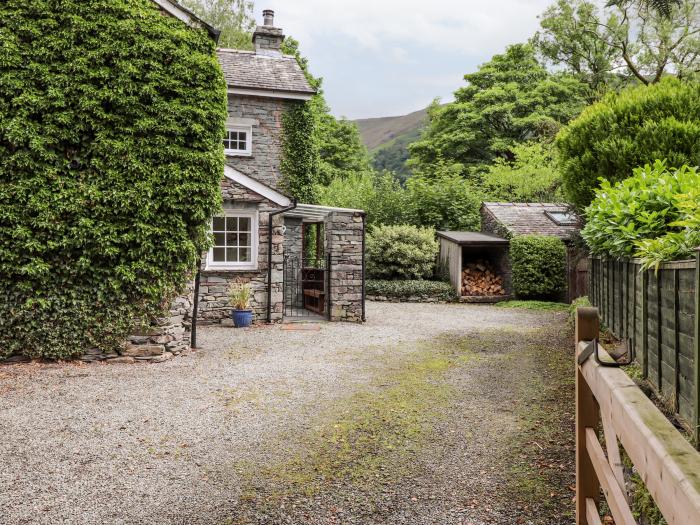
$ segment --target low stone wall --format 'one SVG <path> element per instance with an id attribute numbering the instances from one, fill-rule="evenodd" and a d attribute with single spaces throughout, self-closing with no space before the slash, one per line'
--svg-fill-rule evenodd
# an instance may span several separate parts
<path id="1" fill-rule="evenodd" d="M 183 294 L 173 301 L 170 308 L 164 317 L 156 319 L 150 326 L 135 331 L 133 335 L 129 336 L 122 347 L 114 352 L 106 353 L 98 349 L 89 350 L 79 359 L 86 362 L 102 361 L 117 363 L 129 363 L 139 361 L 162 362 L 190 349 L 193 301 L 194 297 L 194 284 L 190 283 Z"/>

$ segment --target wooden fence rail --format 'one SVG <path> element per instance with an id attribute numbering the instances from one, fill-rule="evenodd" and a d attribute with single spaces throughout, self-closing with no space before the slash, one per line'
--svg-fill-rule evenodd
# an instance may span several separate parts
<path id="1" fill-rule="evenodd" d="M 663 264 L 658 270 L 642 271 L 638 261 L 591 259 L 589 266 L 590 283 L 589 296 L 592 304 L 600 309 L 603 321 L 616 336 L 627 340 L 634 350 L 645 378 L 668 407 L 678 415 L 678 419 L 695 438 L 696 444 L 700 442 L 700 346 L 700 317 L 698 304 L 700 300 L 700 251 L 696 260 Z"/>
<path id="2" fill-rule="evenodd" d="M 700 455 L 623 371 L 618 368 L 602 366 L 591 355 L 592 346 L 599 335 L 599 317 L 597 308 L 578 308 L 576 322 L 576 525 L 600 525 L 599 508 L 601 488 L 616 525 L 636 525 L 628 500 L 618 440 L 624 449 L 669 525 L 700 525 Z M 598 438 L 601 426 L 607 454 Z"/>

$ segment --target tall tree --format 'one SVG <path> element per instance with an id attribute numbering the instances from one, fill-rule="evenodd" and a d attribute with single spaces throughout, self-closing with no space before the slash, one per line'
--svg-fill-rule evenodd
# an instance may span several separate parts
<path id="1" fill-rule="evenodd" d="M 612 78 L 610 72 L 625 82 L 648 84 L 658 82 L 664 75 L 671 74 L 681 77 L 692 76 L 700 70 L 700 2 L 696 0 L 680 0 L 670 6 L 669 16 L 661 15 L 650 3 L 621 0 L 602 10 L 588 0 L 559 0 L 542 15 L 541 24 L 542 30 L 535 35 L 533 42 L 542 56 L 552 63 L 565 66 L 569 71 L 583 76 L 589 84 L 598 89 Z"/>
<path id="2" fill-rule="evenodd" d="M 180 0 L 181 4 L 190 9 L 196 14 L 221 31 L 221 36 L 219 42 L 219 46 L 236 49 L 252 49 L 252 33 L 256 25 L 253 12 L 254 4 L 253 0 Z"/>
<path id="3" fill-rule="evenodd" d="M 455 91 L 455 101 L 441 106 L 436 103 L 429 109 L 429 123 L 420 140 L 410 146 L 412 166 L 420 172 L 442 161 L 451 165 L 459 164 L 466 168 L 488 163 L 499 157 L 513 160 L 513 146 L 523 141 L 553 137 L 561 126 L 577 115 L 585 105 L 588 87 L 570 75 L 549 73 L 538 61 L 531 45 L 520 44 L 509 47 L 504 54 L 496 55 L 476 72 L 464 75 L 468 85 Z"/>

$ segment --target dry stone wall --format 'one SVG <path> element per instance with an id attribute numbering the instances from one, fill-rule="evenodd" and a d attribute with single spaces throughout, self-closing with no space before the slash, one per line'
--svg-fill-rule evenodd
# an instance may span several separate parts
<path id="1" fill-rule="evenodd" d="M 364 218 L 362 213 L 332 212 L 325 221 L 326 241 L 326 253 L 331 253 L 330 286 L 329 292 L 331 308 L 330 315 L 330 321 L 363 322 L 364 287 L 363 264 L 363 240 Z"/>

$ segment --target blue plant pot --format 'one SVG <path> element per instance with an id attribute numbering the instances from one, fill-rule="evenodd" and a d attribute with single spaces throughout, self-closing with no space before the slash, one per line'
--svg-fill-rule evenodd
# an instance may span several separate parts
<path id="1" fill-rule="evenodd" d="M 236 328 L 240 328 L 251 327 L 253 320 L 253 310 L 232 310 L 231 315 L 233 321 Z"/>

